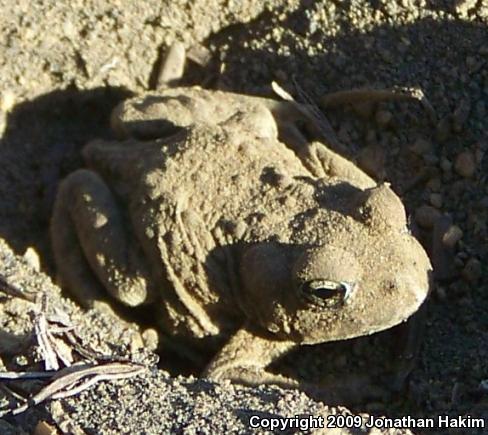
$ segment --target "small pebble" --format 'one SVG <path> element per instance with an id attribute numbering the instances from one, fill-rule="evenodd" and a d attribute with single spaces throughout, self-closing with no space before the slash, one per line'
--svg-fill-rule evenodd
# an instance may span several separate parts
<path id="1" fill-rule="evenodd" d="M 56 435 L 58 432 L 55 427 L 49 424 L 45 421 L 42 420 L 37 423 L 33 433 L 35 435 Z"/>
<path id="2" fill-rule="evenodd" d="M 434 177 L 436 178 L 432 178 L 427 182 L 426 187 L 432 191 L 434 192 L 438 192 L 441 190 L 442 184 L 442 180 L 438 177 Z"/>
<path id="3" fill-rule="evenodd" d="M 466 58 L 466 66 L 469 72 L 473 72 L 477 68 L 478 64 L 476 57 L 469 55 Z"/>
<path id="4" fill-rule="evenodd" d="M 204 67 L 210 63 L 212 56 L 212 54 L 208 48 L 201 44 L 195 44 L 188 49 L 186 55 L 188 60 L 190 60 L 200 66 Z"/>
<path id="5" fill-rule="evenodd" d="M 450 183 L 453 178 L 453 176 L 452 172 L 444 172 L 442 176 L 442 182 L 447 184 Z"/>
<path id="6" fill-rule="evenodd" d="M 485 153 L 483 150 L 478 148 L 475 152 L 475 160 L 477 165 L 480 165 L 484 157 Z"/>
<path id="7" fill-rule="evenodd" d="M 431 153 L 427 153 L 423 155 L 423 159 L 426 165 L 431 166 L 437 166 L 439 162 L 439 158 L 435 155 Z"/>
<path id="8" fill-rule="evenodd" d="M 375 118 L 376 122 L 379 127 L 387 127 L 393 119 L 393 115 L 390 111 L 386 110 L 379 110 L 376 114 Z"/>
<path id="9" fill-rule="evenodd" d="M 431 229 L 434 225 L 437 220 L 442 214 L 435 208 L 431 206 L 427 205 L 422 205 L 416 209 L 415 214 L 415 220 L 420 227 L 427 229 Z"/>
<path id="10" fill-rule="evenodd" d="M 456 268 L 460 269 L 464 267 L 464 263 L 463 259 L 457 256 L 456 256 L 454 260 L 454 264 L 456 267 Z"/>
<path id="11" fill-rule="evenodd" d="M 440 301 L 446 301 L 447 297 L 446 289 L 445 288 L 441 286 L 437 286 L 435 292 L 436 290 L 436 294 Z"/>
<path id="12" fill-rule="evenodd" d="M 442 206 L 443 201 L 442 200 L 442 195 L 438 193 L 432 193 L 429 198 L 431 205 L 438 209 L 440 209 Z"/>
<path id="13" fill-rule="evenodd" d="M 146 348 L 151 351 L 156 351 L 158 347 L 159 343 L 159 336 L 157 331 L 153 328 L 147 328 L 147 329 L 143 331 L 142 336 L 145 348 Z"/>
<path id="14" fill-rule="evenodd" d="M 474 258 L 470 258 L 466 263 L 462 272 L 462 275 L 465 280 L 470 283 L 475 284 L 478 282 L 481 277 L 482 271 L 482 267 L 481 263 L 478 259 Z"/>
<path id="15" fill-rule="evenodd" d="M 449 290 L 448 291 L 449 295 L 459 298 L 461 298 L 466 293 L 467 289 L 467 285 L 460 280 L 457 280 L 449 286 Z"/>
<path id="16" fill-rule="evenodd" d="M 25 355 L 17 355 L 13 358 L 13 362 L 19 366 L 22 367 L 26 366 L 30 363 Z"/>
<path id="17" fill-rule="evenodd" d="M 144 348 L 144 342 L 143 338 L 140 333 L 136 332 L 138 333 L 132 333 L 130 339 L 129 346 L 131 354 L 132 353 L 136 353 L 140 351 L 140 350 Z"/>
<path id="18" fill-rule="evenodd" d="M 9 90 L 7 90 L 0 93 L 0 111 L 7 112 L 8 112 L 12 109 L 15 104 L 15 96 L 13 92 Z"/>
<path id="19" fill-rule="evenodd" d="M 340 354 L 335 358 L 334 365 L 338 368 L 345 367 L 347 363 L 347 356 L 344 354 Z"/>
<path id="20" fill-rule="evenodd" d="M 463 233 L 461 229 L 456 225 L 451 225 L 450 227 L 445 233 L 442 240 L 445 245 L 452 248 L 462 239 L 463 235 Z"/>
<path id="21" fill-rule="evenodd" d="M 156 88 L 171 84 L 183 75 L 185 63 L 186 52 L 184 44 L 179 41 L 175 41 L 165 53 L 164 55 L 166 60 L 171 59 L 171 62 L 163 62 L 156 78 Z"/>
<path id="22" fill-rule="evenodd" d="M 442 170 L 442 171 L 447 173 L 451 172 L 452 168 L 452 162 L 448 159 L 444 157 L 442 157 L 440 161 L 440 167 Z"/>
<path id="23" fill-rule="evenodd" d="M 451 183 L 448 194 L 452 198 L 460 199 L 467 188 L 467 184 L 465 179 L 459 179 Z M 464 212 L 464 209 L 460 208 L 458 208 L 457 212 Z"/>
<path id="24" fill-rule="evenodd" d="M 376 130 L 371 128 L 367 130 L 365 137 L 365 143 L 368 145 L 374 145 L 378 143 Z"/>
<path id="25" fill-rule="evenodd" d="M 450 116 L 446 116 L 439 121 L 436 128 L 436 137 L 437 141 L 442 142 L 446 141 L 451 135 L 451 121 Z"/>
<path id="26" fill-rule="evenodd" d="M 475 7 L 477 2 L 476 0 L 458 0 L 455 4 L 455 12 L 462 18 L 467 18 L 469 14 L 469 11 Z"/>
<path id="27" fill-rule="evenodd" d="M 419 155 L 423 155 L 427 153 L 432 150 L 432 146 L 431 142 L 426 139 L 422 138 L 418 138 L 409 148 L 414 154 Z"/>
<path id="28" fill-rule="evenodd" d="M 32 247 L 28 247 L 25 252 L 23 256 L 24 260 L 36 271 L 40 271 L 40 259 L 38 254 L 34 248 Z"/>
<path id="29" fill-rule="evenodd" d="M 479 388 L 482 392 L 487 393 L 488 393 L 488 379 L 484 379 L 480 381 L 478 389 Z"/>
<path id="30" fill-rule="evenodd" d="M 488 209 L 488 196 L 484 196 L 479 202 L 479 206 L 484 209 Z"/>
<path id="31" fill-rule="evenodd" d="M 479 100 L 475 105 L 475 109 L 477 117 L 482 118 L 483 118 L 486 116 L 487 112 L 487 108 L 484 102 L 485 101 Z"/>
<path id="32" fill-rule="evenodd" d="M 463 177 L 468 178 L 472 177 L 476 170 L 476 163 L 474 154 L 471 151 L 467 150 L 462 152 L 457 156 L 454 164 L 454 168 L 456 172 Z"/>
<path id="33" fill-rule="evenodd" d="M 7 113 L 0 110 L 0 136 L 1 138 L 4 134 L 7 126 Z"/>
<path id="34" fill-rule="evenodd" d="M 458 106 L 454 112 L 452 118 L 452 127 L 454 131 L 458 133 L 462 131 L 464 125 L 468 118 L 471 108 L 471 104 L 469 100 L 463 99 Z"/>

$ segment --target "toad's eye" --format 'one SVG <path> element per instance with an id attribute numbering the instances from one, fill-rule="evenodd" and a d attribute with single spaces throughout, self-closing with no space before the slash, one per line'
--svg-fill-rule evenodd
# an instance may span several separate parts
<path id="1" fill-rule="evenodd" d="M 355 285 L 350 283 L 319 279 L 315 279 L 304 283 L 301 287 L 301 296 L 306 302 L 323 307 L 332 308 L 337 308 L 346 303 L 355 289 Z"/>

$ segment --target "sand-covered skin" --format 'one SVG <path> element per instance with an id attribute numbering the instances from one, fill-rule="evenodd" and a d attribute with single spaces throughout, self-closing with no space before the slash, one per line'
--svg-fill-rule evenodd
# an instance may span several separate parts
<path id="1" fill-rule="evenodd" d="M 207 91 L 196 88 L 176 88 L 132 100 L 124 105 L 134 113 L 138 107 L 147 117 L 122 115 L 128 128 L 139 122 L 138 134 L 146 138 L 151 131 L 143 130 L 144 122 L 172 122 L 181 129 L 178 134 L 157 134 L 154 140 L 139 140 L 133 136 L 121 141 L 93 141 L 82 150 L 87 168 L 73 172 L 59 186 L 51 223 L 52 246 L 60 281 L 82 305 L 89 306 L 110 294 L 126 306 L 154 305 L 154 320 L 176 341 L 220 341 L 216 355 L 204 372 L 210 379 L 231 379 L 256 384 L 273 383 L 273 377 L 264 369 L 293 347 L 348 339 L 388 329 L 413 315 L 428 296 L 431 265 L 423 248 L 408 231 L 405 210 L 399 198 L 386 184 L 378 185 L 355 165 L 317 141 L 295 143 L 279 138 L 281 131 L 292 128 L 293 105 L 268 100 L 277 107 L 274 117 L 262 100 L 227 92 Z M 93 296 L 98 281 L 105 291 Z M 296 383 L 277 378 L 282 386 Z"/>
<path id="2" fill-rule="evenodd" d="M 300 2 L 260 14 L 244 13 L 229 21 L 225 12 L 199 33 L 194 24 L 183 28 L 180 23 L 189 23 L 188 9 L 180 9 L 182 20 L 160 26 L 162 12 L 139 10 L 123 1 L 118 7 L 95 4 L 91 9 L 46 2 L 31 8 L 31 3 L 5 2 L 1 60 L 1 107 L 6 127 L 0 145 L 0 198 L 0 234 L 20 255 L 31 244 L 40 252 L 42 266 L 54 277 L 47 233 L 48 222 L 59 179 L 83 164 L 78 150 L 90 139 L 110 136 L 108 122 L 110 110 L 128 93 L 112 86 L 122 85 L 133 91 L 145 90 L 162 42 L 169 44 L 178 32 L 187 32 L 184 42 L 199 41 L 215 53 L 215 59 L 223 59 L 224 67 L 215 66 L 220 84 L 240 92 L 270 95 L 269 83 L 274 80 L 293 92 L 292 76 L 315 99 L 326 91 L 365 86 L 420 85 L 436 110 L 440 121 L 431 127 L 417 104 L 390 104 L 353 110 L 329 109 L 327 113 L 338 135 L 352 153 L 375 177 L 386 177 L 402 197 L 413 220 L 418 221 L 422 238 L 429 246 L 433 219 L 441 213 L 450 213 L 454 225 L 448 236 L 456 248 L 446 270 L 451 271 L 450 281 L 436 284 L 429 307 L 423 347 L 407 390 L 387 401 L 372 401 L 358 408 L 393 416 L 430 416 L 438 414 L 487 416 L 486 392 L 478 386 L 486 377 L 487 276 L 482 263 L 488 252 L 486 222 L 488 211 L 485 152 L 486 148 L 488 13 L 483 2 L 397 1 L 391 2 Z M 334 373 L 336 382 L 350 375 L 350 365 L 360 373 L 377 372 L 378 382 L 382 381 L 382 362 L 393 359 L 388 352 L 371 351 L 382 338 L 372 337 L 366 340 L 332 345 L 295 355 L 289 367 L 302 366 L 304 378 Z M 130 23 L 123 38 L 114 35 L 114 28 L 122 31 L 124 21 Z M 112 53 L 123 53 L 122 61 L 111 67 Z M 248 21 L 251 15 L 255 18 L 243 25 L 220 28 L 228 22 Z M 122 9 L 130 18 L 116 19 L 116 8 Z M 158 37 L 145 37 L 155 26 Z M 74 32 L 74 37 L 61 37 L 61 32 Z M 373 365 L 368 364 L 361 351 L 372 358 Z"/>

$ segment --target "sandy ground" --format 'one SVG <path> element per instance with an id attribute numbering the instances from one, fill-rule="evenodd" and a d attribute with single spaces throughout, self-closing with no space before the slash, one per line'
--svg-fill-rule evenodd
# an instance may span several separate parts
<path id="1" fill-rule="evenodd" d="M 432 417 L 439 415 L 483 417 L 488 428 L 487 363 L 488 306 L 486 269 L 488 194 L 486 171 L 488 88 L 488 8 L 483 1 L 291 1 L 199 1 L 35 2 L 2 0 L 0 23 L 0 124 L 2 135 L 0 146 L 0 236 L 20 256 L 31 245 L 40 255 L 42 272 L 55 279 L 47 231 L 58 181 L 82 163 L 79 149 L 93 137 L 109 137 L 108 119 L 111 108 L 128 95 L 149 89 L 163 49 L 177 38 L 189 48 L 199 44 L 209 49 L 213 59 L 205 69 L 190 64 L 187 82 L 207 80 L 209 85 L 252 94 L 271 95 L 270 82 L 275 80 L 293 93 L 295 80 L 316 102 L 325 92 L 360 87 L 420 86 L 436 110 L 437 122 L 430 122 L 418 104 L 386 104 L 375 107 L 329 109 L 327 114 L 350 155 L 378 179 L 387 179 L 402 196 L 421 240 L 432 255 L 432 222 L 442 213 L 453 220 L 448 236 L 454 252 L 436 256 L 436 282 L 426 310 L 427 319 L 421 351 L 406 382 L 392 393 L 360 401 L 358 392 L 342 403 L 355 412 L 390 416 Z M 39 406 L 15 418 L 0 420 L 1 433 L 30 433 L 41 419 L 70 434 L 79 429 L 89 433 L 158 433 L 178 429 L 187 433 L 249 430 L 247 417 L 252 410 L 271 415 L 338 412 L 297 392 L 286 392 L 269 386 L 251 389 L 226 384 L 219 386 L 189 378 L 172 378 L 162 371 L 151 371 L 141 378 L 102 384 L 79 396 Z M 364 339 L 313 347 L 290 356 L 277 368 L 306 379 L 339 383 L 347 379 L 370 377 L 379 385 L 387 383 L 399 333 L 389 332 Z M 12 283 L 29 290 L 44 290 L 72 316 L 83 339 L 108 351 L 137 349 L 143 342 L 137 328 L 100 310 L 84 314 L 60 295 L 59 290 L 1 243 L 1 274 Z M 6 297 L 0 299 L 0 357 L 8 370 L 25 370 L 37 363 L 31 336 L 33 304 Z M 0 404 L 13 406 L 14 399 L 0 389 Z M 23 393 L 36 389 L 32 383 L 20 389 Z M 449 433 L 468 433 L 461 429 L 450 428 Z M 168 364 L 174 374 L 179 364 Z"/>

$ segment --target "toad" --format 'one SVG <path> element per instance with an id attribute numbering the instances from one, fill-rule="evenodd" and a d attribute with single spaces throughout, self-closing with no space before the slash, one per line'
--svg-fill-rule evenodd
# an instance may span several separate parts
<path id="1" fill-rule="evenodd" d="M 51 230 L 53 251 L 61 283 L 87 306 L 103 298 L 105 291 L 127 306 L 154 305 L 161 328 L 178 341 L 217 343 L 218 351 L 203 373 L 206 377 L 254 384 L 265 382 L 295 387 L 297 382 L 266 370 L 270 363 L 297 346 L 347 339 L 375 333 L 403 322 L 417 310 L 428 294 L 431 266 L 425 251 L 408 230 L 405 210 L 400 199 L 386 183 L 378 184 L 350 161 L 320 141 L 310 139 L 317 130 L 305 105 L 195 87 L 175 88 L 130 99 L 115 109 L 111 124 L 122 139 L 115 141 L 96 140 L 84 146 L 83 155 L 87 168 L 74 171 L 60 185 L 53 212 Z"/>

